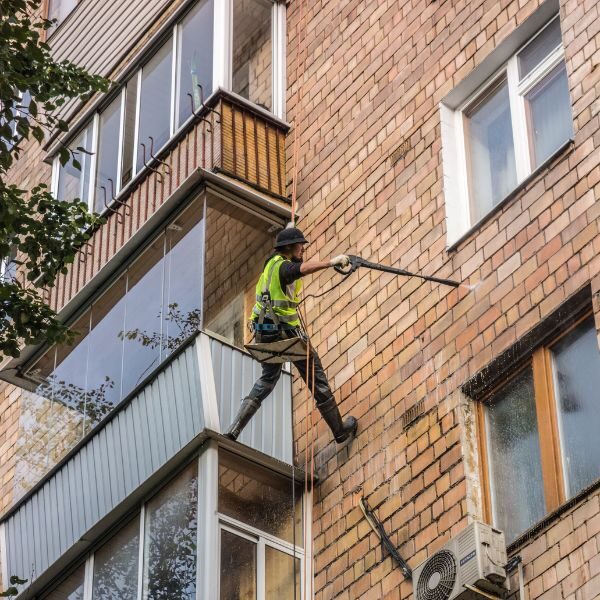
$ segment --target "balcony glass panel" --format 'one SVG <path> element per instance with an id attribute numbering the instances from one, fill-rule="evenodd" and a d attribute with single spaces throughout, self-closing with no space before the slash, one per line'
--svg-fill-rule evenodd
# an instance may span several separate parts
<path id="1" fill-rule="evenodd" d="M 197 524 L 198 488 L 198 466 L 195 460 L 190 466 L 148 503 L 145 514 L 145 535 L 143 600 L 196 600 Z"/>
<path id="2" fill-rule="evenodd" d="M 255 287 L 265 262 L 272 251 L 273 234 L 269 232 L 271 225 L 267 222 L 246 211 L 218 198 L 209 197 L 207 204 L 204 300 L 204 328 L 208 331 L 215 333 L 240 348 L 244 342 L 246 331 L 246 324 L 255 303 Z"/>
<path id="3" fill-rule="evenodd" d="M 94 554 L 94 565 L 92 600 L 137 600 L 139 549 L 139 515 L 135 518 Z"/>
<path id="4" fill-rule="evenodd" d="M 84 600 L 84 583 L 85 567 L 82 565 L 66 579 L 60 584 L 48 595 L 44 596 L 44 600 Z"/>
<path id="5" fill-rule="evenodd" d="M 22 447 L 17 453 L 17 497 L 21 495 L 53 466 L 86 434 L 105 418 L 122 399 L 155 371 L 166 358 L 201 326 L 201 317 L 204 223 L 204 197 L 191 203 L 114 281 L 73 326 L 79 333 L 74 344 L 51 348 L 30 370 L 27 376 L 31 382 L 31 390 L 23 395 L 23 410 L 20 420 L 21 431 L 28 436 L 19 436 Z"/>
<path id="6" fill-rule="evenodd" d="M 219 493 L 218 508 L 219 512 L 260 530 L 300 546 L 302 541 L 301 489 L 297 488 L 294 495 L 293 483 L 287 478 L 259 468 L 249 461 L 221 450 L 219 462 Z M 294 523 L 296 527 L 296 536 L 294 541 Z M 295 508 L 293 503 L 295 498 Z"/>

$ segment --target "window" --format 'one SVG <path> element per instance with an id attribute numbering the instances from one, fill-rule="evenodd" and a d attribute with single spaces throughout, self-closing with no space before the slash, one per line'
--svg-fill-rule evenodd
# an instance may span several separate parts
<path id="1" fill-rule="evenodd" d="M 52 20 L 56 18 L 58 26 L 77 6 L 78 0 L 48 0 L 48 19 Z"/>
<path id="2" fill-rule="evenodd" d="M 18 266 L 17 261 L 17 246 L 11 246 L 10 253 L 9 255 L 0 261 L 0 278 L 3 282 L 8 283 L 15 281 Z"/>
<path id="3" fill-rule="evenodd" d="M 45 596 L 44 600 L 83 600 L 84 596 L 84 583 L 85 569 L 83 565 L 55 588 L 55 590 L 47 596 Z"/>
<path id="4" fill-rule="evenodd" d="M 58 156 L 55 160 L 57 166 L 57 178 L 56 197 L 61 200 L 70 201 L 78 199 L 86 204 L 90 196 L 89 184 L 90 178 L 93 127 L 90 123 L 69 145 L 72 151 L 72 155 L 69 161 L 64 165 L 59 165 Z M 77 150 L 82 147 L 85 151 Z"/>
<path id="5" fill-rule="evenodd" d="M 93 571 L 93 585 L 92 596 L 93 600 L 112 600 L 116 598 L 123 600 L 137 600 L 139 549 L 140 519 L 138 515 L 118 533 L 95 553 Z"/>
<path id="6" fill-rule="evenodd" d="M 234 2 L 233 19 L 233 49 L 232 72 L 232 90 L 270 111 L 272 107 L 272 42 L 271 38 L 273 6 L 271 0 L 238 0 Z"/>
<path id="7" fill-rule="evenodd" d="M 158 151 L 168 140 L 171 134 L 170 121 L 171 98 L 172 40 L 164 44 L 149 62 L 142 69 L 140 90 L 137 147 L 136 171 L 140 170 Z"/>
<path id="8" fill-rule="evenodd" d="M 196 596 L 197 524 L 198 493 L 197 464 L 195 461 L 175 480 L 147 504 L 145 514 L 144 570 L 143 581 L 143 600 L 167 600 L 174 598 L 185 600 L 194 600 Z"/>
<path id="9" fill-rule="evenodd" d="M 219 495 L 218 506 L 220 523 L 220 600 L 291 600 L 301 597 L 300 585 L 303 553 L 302 546 L 302 514 L 301 489 L 285 478 L 259 468 L 243 458 L 221 451 L 219 462 Z"/>
<path id="10" fill-rule="evenodd" d="M 109 106 L 95 116 L 96 134 L 92 125 L 88 125 L 69 146 L 74 150 L 80 145 L 93 154 L 89 155 L 76 151 L 75 159 L 83 165 L 81 170 L 71 161 L 63 168 L 55 158 L 53 192 L 59 198 L 69 200 L 80 197 L 93 210 L 102 213 L 144 166 L 164 149 L 175 133 L 187 124 L 192 116 L 217 87 L 231 90 L 283 118 L 284 96 L 285 5 L 268 0 L 229 0 L 225 12 L 230 15 L 231 23 L 221 22 L 214 13 L 214 0 L 199 0 L 174 26 L 166 41 L 149 55 L 149 60 L 122 85 L 121 91 Z M 90 189 L 90 169 L 94 169 L 93 183 Z"/>
<path id="11" fill-rule="evenodd" d="M 593 317 L 587 317 L 574 328 L 550 345 L 539 348 L 521 371 L 484 401 L 481 422 L 484 462 L 487 466 L 489 510 L 494 525 L 503 530 L 509 542 L 566 501 L 600 478 L 600 451 L 596 442 L 600 421 L 600 354 Z M 516 496 L 520 499 L 518 505 L 513 501 Z"/>
<path id="12" fill-rule="evenodd" d="M 213 70 L 211 60 L 206 59 L 212 55 L 213 39 L 213 0 L 201 0 L 186 16 L 181 23 L 178 30 L 179 55 L 178 68 L 178 112 L 176 121 L 178 127 L 182 126 L 192 113 L 192 105 L 194 110 L 198 110 L 201 105 L 202 96 L 207 97 L 212 89 Z"/>
<path id="13" fill-rule="evenodd" d="M 99 116 L 99 132 L 95 190 L 95 200 L 94 211 L 101 213 L 111 201 L 118 191 L 118 164 L 118 151 L 119 143 L 122 96 L 120 93 L 112 102 Z"/>
<path id="14" fill-rule="evenodd" d="M 484 84 L 459 102 L 452 96 L 451 106 L 442 104 L 442 132 L 444 159 L 444 180 L 449 244 L 453 243 L 487 215 L 573 136 L 571 109 L 559 20 L 557 15 L 523 46 Z"/>

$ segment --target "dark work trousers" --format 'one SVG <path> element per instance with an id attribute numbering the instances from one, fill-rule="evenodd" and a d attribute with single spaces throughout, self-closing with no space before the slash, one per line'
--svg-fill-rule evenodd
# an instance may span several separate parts
<path id="1" fill-rule="evenodd" d="M 308 369 L 306 359 L 293 362 L 300 375 L 313 394 L 317 406 L 334 397 L 330 387 L 319 357 L 311 346 Z M 282 371 L 283 364 L 274 364 L 262 363 L 262 374 L 253 387 L 248 396 L 262 402 L 272 392 L 278 381 Z M 270 335 L 256 335 L 256 343 L 266 343 L 290 338 L 299 334 L 306 339 L 304 334 L 295 330 L 290 330 Z M 314 391 L 313 388 L 313 368 L 314 372 Z"/>

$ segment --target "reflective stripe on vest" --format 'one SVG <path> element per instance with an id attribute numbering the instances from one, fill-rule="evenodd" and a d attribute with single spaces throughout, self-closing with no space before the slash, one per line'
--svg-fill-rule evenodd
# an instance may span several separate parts
<path id="1" fill-rule="evenodd" d="M 263 304 L 262 300 L 264 294 L 268 294 L 270 298 L 270 304 L 273 312 L 279 320 L 283 323 L 294 326 L 300 325 L 297 309 L 300 300 L 299 295 L 302 287 L 302 283 L 299 279 L 285 289 L 282 288 L 279 275 L 279 271 L 281 264 L 285 259 L 282 255 L 276 254 L 267 263 L 256 286 L 256 303 L 253 309 L 253 315 L 260 318 L 261 314 L 265 317 L 269 318 L 266 308 Z M 292 292 L 294 297 L 287 295 Z"/>

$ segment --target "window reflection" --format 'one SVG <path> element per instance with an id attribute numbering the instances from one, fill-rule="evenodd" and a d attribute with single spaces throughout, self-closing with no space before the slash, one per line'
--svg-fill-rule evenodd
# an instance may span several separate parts
<path id="1" fill-rule="evenodd" d="M 197 509 L 198 498 L 197 493 L 198 482 L 197 478 L 198 466 L 195 460 L 189 467 L 147 504 L 145 515 L 145 534 L 143 598 L 149 600 L 191 600 L 196 598 Z"/>
<path id="2" fill-rule="evenodd" d="M 204 298 L 204 329 L 219 335 L 237 346 L 243 346 L 246 320 L 248 319 L 255 302 L 255 286 L 264 264 L 272 250 L 273 236 L 269 232 L 270 224 L 244 210 L 218 198 L 209 197 L 207 202 Z"/>
<path id="3" fill-rule="evenodd" d="M 194 110 L 199 110 L 201 103 L 201 96 L 203 92 L 205 100 L 212 92 L 212 57 L 213 35 L 213 0 L 201 0 L 183 20 L 180 27 L 178 68 L 179 96 L 178 125 L 180 126 L 192 115 L 192 98 Z"/>
<path id="4" fill-rule="evenodd" d="M 164 283 L 164 264 L 165 238 L 164 234 L 156 239 L 128 271 L 128 286 L 126 300 L 126 308 L 125 327 L 121 335 L 124 340 L 124 363 L 126 367 L 123 371 L 123 396 L 140 384 L 161 362 L 162 321 L 162 294 Z"/>
<path id="5" fill-rule="evenodd" d="M 92 600 L 137 600 L 139 549 L 139 517 L 136 517 L 108 542 L 94 554 L 94 567 Z"/>
<path id="6" fill-rule="evenodd" d="M 271 24 L 273 4 L 270 0 L 238 0 L 234 2 L 233 13 L 233 51 L 232 65 L 233 91 L 270 111 L 272 107 L 272 53 Z"/>
<path id="7" fill-rule="evenodd" d="M 121 100 L 121 94 L 119 94 L 107 108 L 101 113 L 99 121 L 99 134 L 96 181 L 95 210 L 99 213 L 105 210 L 106 204 L 110 204 L 113 196 L 118 193 L 118 182 L 117 178 L 118 166 L 118 149 L 120 130 Z"/>
<path id="8" fill-rule="evenodd" d="M 295 499 L 296 505 L 294 511 L 292 481 L 271 471 L 267 471 L 240 457 L 221 451 L 219 461 L 219 489 L 218 510 L 222 513 L 261 530 L 299 546 L 302 544 L 301 516 L 301 488 L 296 488 Z M 293 526 L 294 522 L 296 526 L 296 535 L 294 540 Z"/>
<path id="9" fill-rule="evenodd" d="M 135 134 L 138 78 L 135 74 L 127 83 L 125 89 L 125 110 L 123 130 L 122 153 L 121 188 L 127 184 L 132 179 L 133 173 L 133 154 L 135 142 L 134 140 Z"/>
<path id="10" fill-rule="evenodd" d="M 472 205 L 472 222 L 476 222 L 509 194 L 517 183 L 516 166 L 508 85 L 505 79 L 492 88 L 480 102 L 466 113 L 467 118 L 465 124 L 468 160 L 470 165 L 470 183 L 473 200 Z"/>
<path id="11" fill-rule="evenodd" d="M 83 202 L 88 203 L 92 142 L 92 128 L 90 124 L 68 145 L 73 153 L 69 161 L 64 166 L 60 166 L 58 174 L 58 179 L 57 198 L 61 200 L 72 201 L 78 198 Z M 81 168 L 78 168 L 74 163 L 74 159 L 78 162 Z M 88 153 L 76 149 L 79 147 L 84 148 Z"/>
<path id="12" fill-rule="evenodd" d="M 600 388 L 600 354 L 594 321 L 592 317 L 587 319 L 552 348 L 556 394 L 558 405 L 558 416 L 567 496 L 572 497 L 600 477 L 600 447 L 597 442 L 598 432 L 600 428 L 600 402 L 598 392 Z"/>
<path id="13" fill-rule="evenodd" d="M 300 578 L 301 568 L 300 559 L 269 546 L 265 547 L 265 596 L 266 600 L 292 600 L 301 598 L 300 591 Z"/>
<path id="14" fill-rule="evenodd" d="M 171 88 L 172 57 L 172 41 L 168 40 L 142 69 L 142 75 L 140 95 L 139 122 L 137 149 L 136 172 L 144 166 L 144 152 L 147 163 L 151 160 L 151 153 L 156 154 L 159 150 L 168 140 L 170 136 Z"/>
<path id="15" fill-rule="evenodd" d="M 256 564 L 257 560 L 256 553 L 256 543 L 248 539 L 235 534 L 227 530 L 221 529 L 220 600 L 256 600 Z"/>
<path id="16" fill-rule="evenodd" d="M 84 581 L 85 567 L 83 564 L 69 577 L 60 584 L 48 595 L 44 596 L 44 600 L 83 600 L 84 596 Z"/>
<path id="17" fill-rule="evenodd" d="M 571 109 L 567 77 L 564 61 L 554 69 L 525 96 L 528 122 L 532 137 L 533 168 L 542 164 L 546 160 L 565 142 L 573 135 Z"/>

